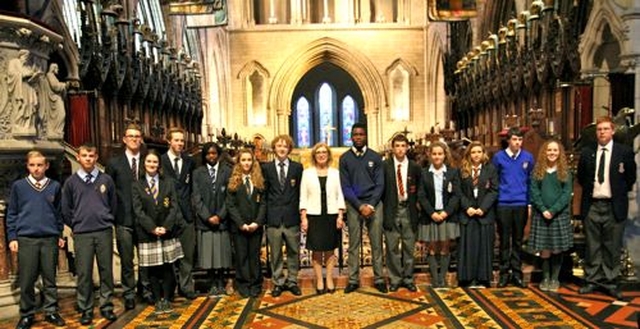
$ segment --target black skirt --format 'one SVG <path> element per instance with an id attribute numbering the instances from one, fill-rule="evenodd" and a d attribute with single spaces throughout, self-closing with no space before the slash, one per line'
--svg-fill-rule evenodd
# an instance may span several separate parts
<path id="1" fill-rule="evenodd" d="M 484 281 L 491 281 L 492 277 L 492 263 L 494 247 L 495 227 L 494 223 L 482 224 L 476 219 L 470 219 L 468 223 L 460 225 L 460 233 L 458 263 L 458 281 L 469 281 L 473 280 Z"/>
<path id="2" fill-rule="evenodd" d="M 334 250 L 338 247 L 341 231 L 336 228 L 337 215 L 321 215 L 319 216 L 308 216 L 308 224 L 306 248 L 312 251 L 330 251 Z"/>

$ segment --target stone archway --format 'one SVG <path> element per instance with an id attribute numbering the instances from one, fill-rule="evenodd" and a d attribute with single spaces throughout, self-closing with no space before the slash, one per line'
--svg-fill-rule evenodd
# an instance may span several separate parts
<path id="1" fill-rule="evenodd" d="M 289 120 L 291 113 L 293 92 L 299 81 L 308 70 L 322 63 L 327 62 L 334 64 L 349 73 L 354 79 L 362 92 L 364 112 L 367 118 L 369 145 L 381 145 L 381 111 L 388 106 L 386 87 L 372 62 L 365 56 L 345 43 L 331 38 L 321 38 L 310 43 L 294 53 L 284 61 L 284 65 L 274 75 L 268 98 L 269 111 L 276 114 L 275 126 L 276 134 L 287 133 L 289 128 Z"/>

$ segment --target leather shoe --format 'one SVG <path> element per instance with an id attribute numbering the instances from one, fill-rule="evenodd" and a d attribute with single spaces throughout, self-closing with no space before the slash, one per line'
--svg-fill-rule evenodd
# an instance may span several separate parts
<path id="1" fill-rule="evenodd" d="M 63 326 L 65 325 L 65 321 L 64 320 L 60 315 L 58 312 L 54 313 L 46 314 L 44 318 L 45 321 L 50 323 L 56 326 Z"/>
<path id="2" fill-rule="evenodd" d="M 388 292 L 387 287 L 385 283 L 379 282 L 381 283 L 375 283 L 374 286 L 380 293 L 386 293 Z"/>
<path id="3" fill-rule="evenodd" d="M 516 287 L 522 288 L 526 288 L 527 287 L 522 278 L 518 277 L 513 277 L 512 281 Z"/>
<path id="4" fill-rule="evenodd" d="M 80 323 L 81 324 L 86 326 L 91 324 L 93 319 L 93 313 L 90 311 L 85 311 L 87 312 L 83 312 L 81 317 L 79 321 Z"/>
<path id="5" fill-rule="evenodd" d="M 131 310 L 135 308 L 135 300 L 132 298 L 125 298 L 124 304 L 125 308 L 125 310 Z"/>
<path id="6" fill-rule="evenodd" d="M 394 292 L 398 291 L 399 287 L 399 285 L 397 284 L 392 284 L 389 286 L 389 290 L 390 292 Z"/>
<path id="7" fill-rule="evenodd" d="M 102 317 L 106 319 L 111 322 L 117 320 L 117 317 L 112 310 L 103 310 L 99 313 L 101 313 Z"/>
<path id="8" fill-rule="evenodd" d="M 587 294 L 592 292 L 596 290 L 596 286 L 593 284 L 589 283 L 579 289 L 578 292 L 581 294 Z"/>
<path id="9" fill-rule="evenodd" d="M 297 285 L 291 285 L 286 288 L 293 294 L 293 295 L 298 296 L 302 295 L 302 293 L 300 289 Z"/>
<path id="10" fill-rule="evenodd" d="M 32 316 L 27 316 L 21 318 L 16 327 L 16 329 L 30 329 L 34 322 L 34 317 Z"/>
<path id="11" fill-rule="evenodd" d="M 509 280 L 509 276 L 507 275 L 501 275 L 499 279 L 499 281 L 497 287 L 499 288 L 503 288 L 507 286 Z"/>
<path id="12" fill-rule="evenodd" d="M 272 289 L 271 294 L 274 297 L 278 297 L 282 294 L 283 290 L 283 287 L 281 286 L 276 286 Z"/>
<path id="13" fill-rule="evenodd" d="M 345 289 L 344 292 L 346 294 L 350 293 L 357 290 L 359 287 L 359 285 L 357 284 L 349 283 Z"/>
<path id="14" fill-rule="evenodd" d="M 180 295 L 188 300 L 193 300 L 197 298 L 197 294 L 195 292 L 191 291 L 189 292 L 185 292 Z"/>
<path id="15" fill-rule="evenodd" d="M 404 284 L 404 287 L 408 290 L 412 292 L 416 292 L 417 290 L 417 288 L 415 284 L 413 283 L 407 283 L 409 284 Z"/>
<path id="16" fill-rule="evenodd" d="M 618 300 L 622 300 L 623 298 L 623 296 L 621 292 L 618 288 L 617 286 L 613 285 L 609 287 L 608 288 L 608 294 Z"/>
<path id="17" fill-rule="evenodd" d="M 153 296 L 151 295 L 147 295 L 142 298 L 143 302 L 147 304 L 148 305 L 155 305 L 156 302 Z"/>

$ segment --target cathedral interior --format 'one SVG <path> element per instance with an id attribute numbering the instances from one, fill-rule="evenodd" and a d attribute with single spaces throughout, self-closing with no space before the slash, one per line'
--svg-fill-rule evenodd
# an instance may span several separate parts
<path id="1" fill-rule="evenodd" d="M 144 148 L 166 153 L 168 129 L 176 126 L 185 130 L 185 151 L 201 164 L 201 144 L 215 141 L 230 157 L 242 148 L 250 148 L 261 162 L 275 159 L 270 140 L 281 134 L 290 135 L 295 143 L 290 158 L 309 166 L 312 145 L 325 141 L 334 151 L 333 167 L 338 165 L 339 155 L 352 148 L 351 128 L 354 123 L 366 124 L 368 147 L 383 155 L 390 153 L 392 137 L 403 133 L 409 138 L 410 154 L 419 160 L 428 144 L 437 140 L 449 144 L 455 159 L 470 141 L 480 141 L 491 154 L 504 148 L 509 127 L 520 127 L 524 133 L 523 148 L 535 155 L 546 140 L 557 139 L 567 151 L 570 166 L 576 170 L 581 148 L 595 142 L 595 120 L 610 115 L 617 126 L 615 140 L 633 147 L 636 164 L 640 164 L 640 95 L 640 16 L 640 2 L 633 0 L 172 0 L 3 0 L 0 4 L 0 327 L 12 328 L 18 320 L 17 255 L 8 249 L 5 220 L 11 184 L 26 175 L 24 158 L 29 149 L 41 149 L 51 164 L 46 176 L 62 182 L 78 169 L 78 147 L 88 142 L 97 146 L 99 167 L 124 150 L 123 137 L 129 123 L 141 126 Z M 125 310 L 116 290 L 116 323 L 100 319 L 93 326 L 104 328 L 637 328 L 640 315 L 640 194 L 638 181 L 628 194 L 629 210 L 621 262 L 623 300 L 600 294 L 579 295 L 585 254 L 580 213 L 580 185 L 575 184 L 571 213 L 575 218 L 574 246 L 562 267 L 563 286 L 555 294 L 539 290 L 540 262 L 533 252 L 524 256 L 526 288 L 469 289 L 457 286 L 454 261 L 448 276 L 449 290 L 430 287 L 424 249 L 415 248 L 417 290 L 380 294 L 372 287 L 371 251 L 365 238 L 360 260 L 365 288 L 355 294 L 314 294 L 310 252 L 302 246 L 300 252 L 302 296 L 271 297 L 268 279 L 259 298 L 242 299 L 234 293 L 229 279 L 227 296 L 211 298 L 203 294 L 193 300 L 176 298 L 173 313 L 157 315 L 150 306 L 140 303 L 132 310 Z M 80 327 L 74 307 L 75 275 L 72 243 L 59 255 L 57 277 L 61 308 L 70 328 Z M 346 236 L 338 252 L 338 289 L 346 286 Z M 196 287 L 208 279 L 195 269 Z M 115 269 L 119 266 L 118 252 L 114 249 Z M 117 285 L 121 271 L 113 270 Z M 35 326 L 51 327 L 40 320 Z M 64 237 L 73 240 L 67 227 Z"/>

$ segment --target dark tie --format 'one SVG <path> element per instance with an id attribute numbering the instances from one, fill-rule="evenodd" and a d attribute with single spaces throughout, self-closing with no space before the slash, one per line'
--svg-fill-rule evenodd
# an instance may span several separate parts
<path id="1" fill-rule="evenodd" d="M 211 182 L 213 190 L 215 191 L 216 187 L 215 183 L 216 177 L 216 172 L 215 168 L 211 168 L 209 173 L 210 173 Z"/>
<path id="2" fill-rule="evenodd" d="M 138 179 L 138 170 L 137 161 L 135 157 L 133 157 L 131 163 L 131 170 L 134 181 L 137 181 Z"/>
<path id="3" fill-rule="evenodd" d="M 399 196 L 403 199 L 405 195 L 405 191 L 403 183 L 401 167 L 403 166 L 400 164 L 398 164 L 397 169 L 397 180 Z"/>
<path id="4" fill-rule="evenodd" d="M 150 191 L 156 204 L 158 203 L 158 196 L 159 192 L 157 187 L 155 183 L 155 178 L 152 178 L 150 181 Z"/>
<path id="5" fill-rule="evenodd" d="M 249 176 L 246 176 L 245 178 L 244 185 L 246 192 L 247 195 L 250 199 L 251 193 L 251 185 Z"/>
<path id="6" fill-rule="evenodd" d="M 606 148 L 602 148 L 601 150 L 601 154 L 599 162 L 597 177 L 598 183 L 601 184 L 604 182 L 605 170 L 605 154 L 607 150 Z"/>
<path id="7" fill-rule="evenodd" d="M 474 187 L 476 187 L 478 185 L 479 179 L 479 168 L 472 168 L 473 172 L 472 177 L 472 182 Z"/>
<path id="8" fill-rule="evenodd" d="M 279 170 L 279 181 L 281 189 L 284 189 L 285 185 L 286 178 L 285 169 L 285 164 L 284 162 L 280 162 L 279 165 L 280 169 Z"/>
<path id="9" fill-rule="evenodd" d="M 91 181 L 92 177 L 93 177 L 91 173 L 88 173 L 85 177 L 85 183 L 87 184 L 91 183 Z"/>
<path id="10" fill-rule="evenodd" d="M 35 186 L 37 189 L 41 189 L 42 188 L 42 184 L 40 182 L 36 182 L 35 185 Z"/>
<path id="11" fill-rule="evenodd" d="M 514 160 L 516 160 L 516 154 L 514 154 L 510 157 Z"/>
<path id="12" fill-rule="evenodd" d="M 174 171 L 177 177 L 178 176 L 180 175 L 179 164 L 179 157 L 175 157 L 174 160 Z"/>
<path id="13" fill-rule="evenodd" d="M 362 157 L 363 153 L 362 151 L 358 151 L 357 150 L 356 155 L 358 158 L 361 157 Z"/>

